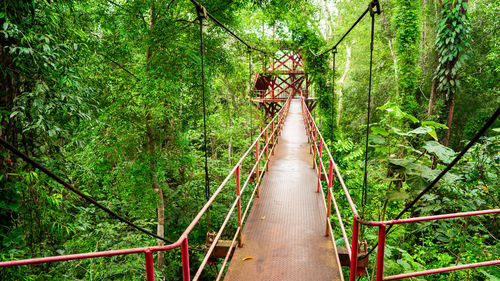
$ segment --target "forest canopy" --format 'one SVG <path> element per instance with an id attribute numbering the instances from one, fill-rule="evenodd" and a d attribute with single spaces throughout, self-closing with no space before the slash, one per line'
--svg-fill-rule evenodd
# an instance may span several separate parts
<path id="1" fill-rule="evenodd" d="M 199 0 L 207 12 L 251 46 L 247 46 L 209 18 L 202 19 L 204 81 L 201 72 L 199 9 L 190 0 L 86 0 L 78 1 L 4 0 L 0 12 L 0 137 L 97 202 L 161 237 L 175 242 L 205 203 L 267 123 L 264 114 L 251 100 L 255 76 L 273 61 L 271 54 L 288 47 L 302 56 L 310 80 L 309 93 L 319 101 L 313 115 L 352 193 L 353 198 L 367 220 L 392 219 L 452 161 L 500 106 L 500 0 L 380 0 L 380 13 L 375 17 L 372 67 L 374 75 L 370 81 L 370 15 L 363 19 L 332 52 L 317 56 L 335 45 L 372 1 L 368 0 L 235 0 Z M 6 149 L 0 146 L 0 261 L 166 244 L 119 221 L 85 201 Z M 500 251 L 498 216 L 485 216 L 399 226 L 387 237 L 385 273 L 392 274 L 498 259 Z M 496 121 L 445 177 L 404 216 L 409 217 L 500 208 L 500 121 Z M 145 280 L 143 255 L 130 255 L 118 257 L 0 268 L 1 280 Z M 207 232 L 221 225 L 235 195 L 233 184 L 211 206 L 209 224 L 200 223 L 190 235 L 190 245 L 196 248 L 205 246 Z M 416 280 L 500 280 L 498 265 L 424 277 Z M 179 250 L 155 255 L 156 277 L 161 280 L 179 280 L 182 275 Z M 362 240 L 373 246 L 377 241 L 376 228 L 362 229 Z M 204 251 L 191 251 L 190 263 L 196 269 L 203 259 Z M 220 261 L 204 270 L 202 280 L 213 280 Z M 238 224 L 233 217 L 223 238 L 230 239 Z M 360 280 L 374 280 L 372 254 L 367 274 Z M 350 215 L 346 198 L 338 200 L 339 207 Z M 370 112 L 367 116 L 369 80 L 371 84 Z M 206 154 L 208 170 L 208 190 L 204 167 Z M 364 185 L 365 160 L 368 181 Z M 335 237 L 341 237 L 340 230 L 334 228 Z M 338 188 L 335 194 L 343 198 Z"/>

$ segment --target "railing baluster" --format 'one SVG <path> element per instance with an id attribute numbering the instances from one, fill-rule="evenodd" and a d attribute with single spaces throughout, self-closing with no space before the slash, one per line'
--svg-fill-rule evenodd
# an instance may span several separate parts
<path id="1" fill-rule="evenodd" d="M 321 182 L 322 163 L 322 154 L 323 142 L 321 138 L 320 139 L 320 143 L 318 157 L 319 155 L 318 164 L 318 178 L 317 189 L 317 193 L 319 193 L 320 192 Z"/>
<path id="2" fill-rule="evenodd" d="M 259 144 L 260 136 L 259 139 L 256 143 L 256 174 L 255 178 L 256 186 L 256 197 L 259 198 L 260 196 L 260 166 L 259 150 L 260 142 Z"/>
<path id="3" fill-rule="evenodd" d="M 330 231 L 329 223 L 331 211 L 331 202 L 332 198 L 331 198 L 333 182 L 333 162 L 330 158 L 329 165 L 328 185 L 327 204 L 326 224 L 326 227 L 325 236 L 329 236 L 329 229 Z"/>
<path id="4" fill-rule="evenodd" d="M 240 186 L 241 188 L 240 181 L 241 165 L 239 165 L 236 170 L 236 179 L 237 193 L 238 199 L 237 208 L 238 226 L 240 229 L 240 231 L 238 235 L 238 246 L 241 247 L 242 245 L 242 238 L 241 233 L 242 233 L 241 229 L 242 225 L 241 208 L 241 193 Z"/>
<path id="5" fill-rule="evenodd" d="M 272 127 L 271 142 L 273 145 L 273 149 L 271 151 L 271 155 L 274 155 L 274 150 L 276 149 L 275 145 L 276 147 L 276 131 L 274 125 L 274 124 L 276 120 L 276 118 L 274 118 L 272 122 Z"/>
<path id="6" fill-rule="evenodd" d="M 267 161 L 266 167 L 266 171 L 269 171 L 269 166 L 270 162 L 269 155 L 269 137 L 268 128 L 270 127 L 266 127 L 266 143 L 265 147 L 266 155 L 266 163 Z"/>
<path id="7" fill-rule="evenodd" d="M 190 273 L 189 256 L 189 252 L 188 239 L 187 237 L 182 241 L 181 246 L 182 265 L 183 275 L 183 281 L 190 281 Z"/>
<path id="8" fill-rule="evenodd" d="M 154 271 L 154 264 L 152 252 L 153 251 L 147 250 L 146 249 L 145 253 L 146 275 L 147 281 L 153 281 L 155 280 Z"/>
<path id="9" fill-rule="evenodd" d="M 386 231 L 386 227 L 385 225 L 381 225 L 379 226 L 378 241 L 377 258 L 376 271 L 376 281 L 382 281 L 383 279 L 384 255 L 385 245 Z"/>
<path id="10" fill-rule="evenodd" d="M 317 136 L 317 132 L 316 128 L 314 128 L 313 143 L 312 145 L 313 149 L 313 168 L 315 168 L 316 162 L 316 152 Z"/>
<path id="11" fill-rule="evenodd" d="M 352 247 L 351 253 L 350 268 L 350 281 L 356 281 L 357 271 L 358 252 L 359 242 L 359 222 L 354 217 L 353 221 L 352 240 L 351 248 Z"/>

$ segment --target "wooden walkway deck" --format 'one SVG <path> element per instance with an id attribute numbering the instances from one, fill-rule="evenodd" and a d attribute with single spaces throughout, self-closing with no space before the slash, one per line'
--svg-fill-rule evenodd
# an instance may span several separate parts
<path id="1" fill-rule="evenodd" d="M 271 167 L 264 177 L 260 189 L 260 197 L 255 200 L 243 230 L 243 246 L 236 250 L 226 273 L 225 280 L 233 281 L 270 280 L 343 280 L 340 271 L 340 264 L 333 245 L 331 237 L 324 237 L 325 225 L 325 206 L 321 193 L 316 193 L 317 175 L 312 166 L 312 155 L 310 154 L 301 113 L 300 101 L 293 100 L 278 144 L 276 153 L 271 159 Z M 242 260 L 251 255 L 252 259 Z"/>

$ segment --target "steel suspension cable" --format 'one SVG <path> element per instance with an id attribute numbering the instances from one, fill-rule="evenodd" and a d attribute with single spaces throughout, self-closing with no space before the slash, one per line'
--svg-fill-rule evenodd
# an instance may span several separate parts
<path id="1" fill-rule="evenodd" d="M 204 62 L 204 51 L 203 30 L 203 26 L 204 10 L 200 10 L 197 5 L 197 11 L 200 29 L 200 46 L 201 68 L 201 86 L 202 90 L 203 112 L 203 122 L 204 144 L 204 160 L 205 182 L 205 193 L 206 201 L 210 200 L 210 186 L 208 165 L 207 144 L 207 136 L 206 113 L 206 104 L 205 85 Z M 209 232 L 210 230 L 210 207 L 207 210 L 207 226 Z"/>
<path id="2" fill-rule="evenodd" d="M 500 108 L 499 106 L 493 114 L 476 134 L 468 143 L 464 148 L 437 177 L 408 204 L 405 207 L 394 219 L 395 220 L 399 219 L 408 211 L 428 192 L 433 188 L 434 188 L 438 181 L 458 163 L 472 146 L 479 141 L 479 140 L 485 133 L 494 123 L 500 114 Z M 366 256 L 373 252 L 377 248 L 378 244 L 377 242 L 364 256 Z M 391 224 L 387 229 L 386 237 L 392 232 L 391 230 L 393 225 Z"/>
<path id="3" fill-rule="evenodd" d="M 249 47 L 248 52 L 248 60 L 249 78 L 249 93 L 251 93 L 252 87 L 252 75 L 253 77 L 252 68 L 252 63 L 251 50 Z"/>
<path id="4" fill-rule="evenodd" d="M 265 54 L 271 54 L 273 53 L 254 47 L 247 43 L 247 42 L 237 35 L 230 29 L 222 23 L 216 18 L 207 11 L 206 8 L 196 1 L 194 0 L 189 0 L 196 6 L 197 10 L 197 11 L 201 11 L 205 18 L 209 18 L 212 20 L 218 25 L 225 30 L 232 36 L 250 49 L 258 51 Z"/>
<path id="5" fill-rule="evenodd" d="M 153 237 L 164 241 L 168 243 L 173 243 L 173 241 L 169 240 L 143 228 L 134 223 L 101 204 L 97 200 L 90 196 L 85 194 L 81 191 L 65 181 L 59 177 L 49 170 L 44 166 L 20 151 L 15 147 L 11 144 L 6 141 L 2 138 L 0 138 L 0 144 L 7 149 L 17 156 L 25 161 L 35 168 L 39 170 L 57 182 L 67 189 L 76 194 L 87 202 L 92 204 L 107 213 L 112 217 L 144 233 Z"/>
<path id="6" fill-rule="evenodd" d="M 252 50 L 251 48 L 248 48 L 248 59 L 249 81 L 249 96 L 251 95 L 252 89 L 252 79 L 253 75 L 252 70 L 252 58 L 251 54 Z M 253 122 L 252 118 L 253 113 L 251 109 L 250 111 L 250 122 L 251 138 L 253 141 Z M 250 106 L 252 109 L 252 102 L 249 98 Z"/>
<path id="7" fill-rule="evenodd" d="M 331 114 L 332 122 L 331 142 L 333 145 L 334 137 L 334 133 L 335 105 L 335 80 L 336 62 L 336 58 L 337 50 L 335 49 L 332 50 L 333 57 L 333 61 L 332 78 L 332 99 Z"/>
<path id="8" fill-rule="evenodd" d="M 311 53 L 315 56 L 321 56 L 331 51 L 335 50 L 338 46 L 357 25 L 366 15 L 370 10 L 370 7 L 367 7 L 361 15 L 350 27 L 336 43 L 330 48 L 318 54 L 316 54 L 310 49 L 309 49 Z M 370 5 L 375 2 L 378 3 L 378 0 L 373 0 L 371 4 L 370 2 Z"/>
<path id="9" fill-rule="evenodd" d="M 364 169 L 364 173 L 362 193 L 361 199 L 362 203 L 362 209 L 361 216 L 364 217 L 365 206 L 367 203 L 367 184 L 368 172 L 367 168 L 368 164 L 369 133 L 370 127 L 371 100 L 372 84 L 373 53 L 374 47 L 375 18 L 375 14 L 379 14 L 381 11 L 378 5 L 378 1 L 373 1 L 375 2 L 370 3 L 369 10 L 370 10 L 371 22 L 370 50 L 369 75 L 368 97 L 367 104 L 367 116 L 366 131 L 365 150 Z"/>

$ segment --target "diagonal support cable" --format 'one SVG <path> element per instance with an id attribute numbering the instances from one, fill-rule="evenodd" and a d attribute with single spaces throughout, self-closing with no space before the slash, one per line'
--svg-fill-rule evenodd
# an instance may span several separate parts
<path id="1" fill-rule="evenodd" d="M 207 143 L 207 139 L 206 108 L 205 80 L 204 63 L 204 55 L 203 20 L 207 14 L 206 10 L 201 5 L 197 7 L 197 11 L 200 29 L 200 46 L 201 68 L 201 81 L 203 108 L 203 123 L 204 145 L 204 160 L 205 182 L 205 193 L 206 201 L 210 200 L 210 183 L 208 167 Z M 207 211 L 207 225 L 208 233 L 210 230 L 210 207 Z"/>
<path id="2" fill-rule="evenodd" d="M 198 12 L 201 11 L 205 18 L 208 18 L 212 20 L 218 25 L 225 30 L 233 37 L 250 49 L 261 52 L 261 53 L 273 55 L 272 53 L 255 47 L 251 45 L 244 40 L 235 33 L 207 11 L 206 8 L 196 1 L 194 0 L 190 0 L 196 7 Z"/>
<path id="3" fill-rule="evenodd" d="M 487 121 L 483 126 L 469 142 L 466 146 L 430 184 L 423 190 L 419 193 L 415 199 L 404 207 L 405 208 L 393 219 L 396 220 L 402 217 L 402 215 L 412 208 L 426 193 L 433 189 L 439 180 L 456 165 L 471 147 L 479 141 L 479 140 L 494 123 L 500 114 L 500 106 L 494 113 Z M 377 242 L 363 257 L 364 257 L 370 254 L 377 248 L 378 244 Z M 387 229 L 386 237 L 391 233 L 392 225 L 390 225 Z"/>
<path id="4" fill-rule="evenodd" d="M 8 150 L 31 165 L 35 168 L 41 171 L 67 189 L 76 194 L 82 198 L 86 201 L 94 205 L 100 209 L 107 213 L 112 217 L 144 233 L 153 237 L 164 241 L 168 243 L 173 243 L 173 242 L 155 234 L 139 226 L 96 201 L 94 198 L 85 194 L 81 191 L 57 176 L 41 164 L 36 161 L 20 151 L 2 138 L 0 138 L 0 144 Z"/>

